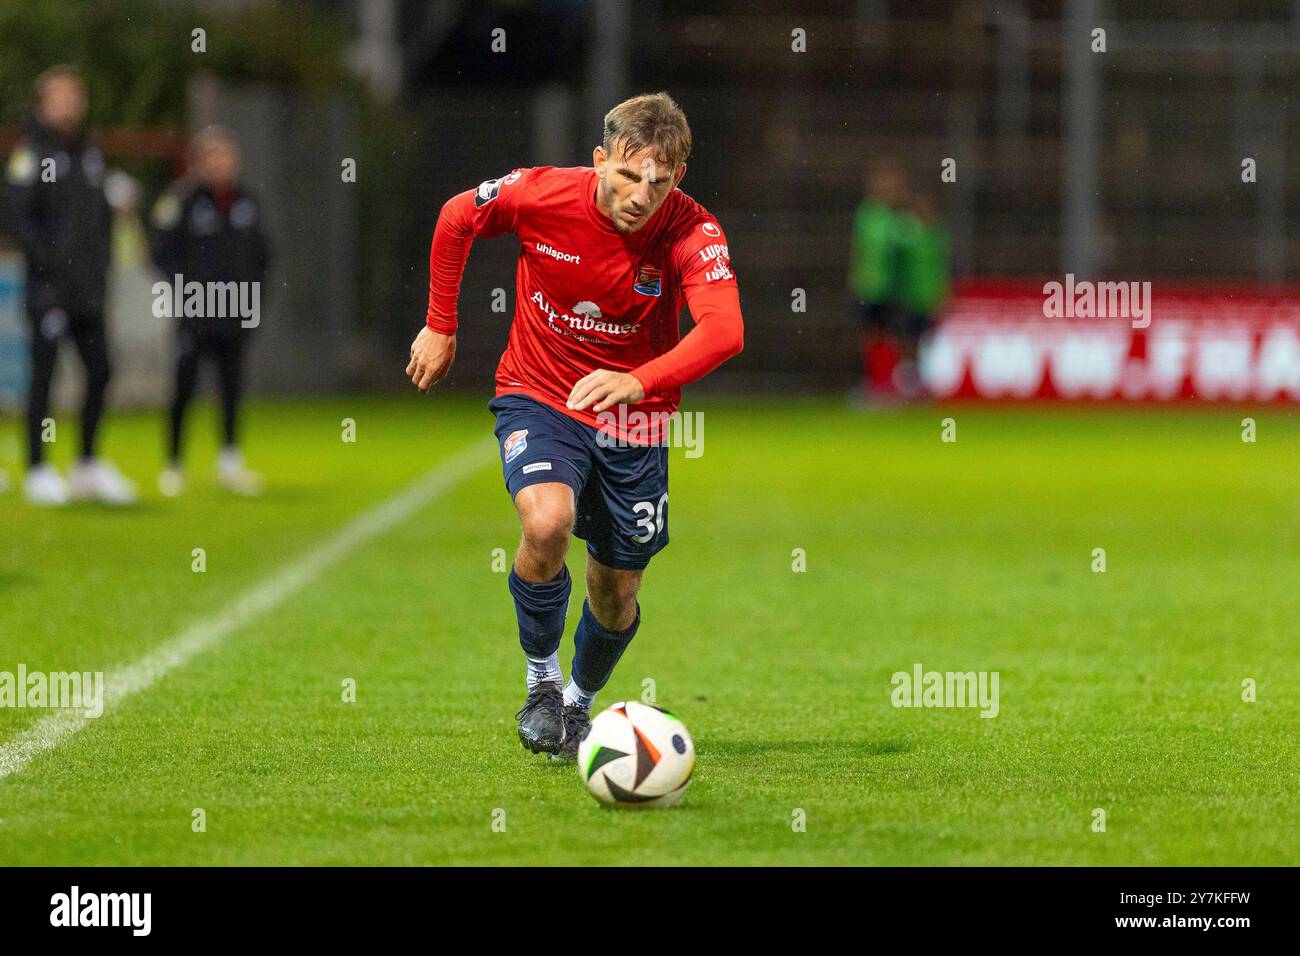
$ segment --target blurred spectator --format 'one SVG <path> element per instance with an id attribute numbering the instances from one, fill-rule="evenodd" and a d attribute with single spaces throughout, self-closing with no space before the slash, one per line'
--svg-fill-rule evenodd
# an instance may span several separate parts
<path id="1" fill-rule="evenodd" d="M 946 301 L 950 288 L 949 239 L 931 193 L 912 189 L 906 168 L 896 159 L 887 156 L 868 168 L 865 197 L 854 216 L 849 283 L 863 327 L 864 395 L 868 401 L 885 402 L 917 398 L 924 392 L 916 364 L 919 345 Z"/>
<path id="2" fill-rule="evenodd" d="M 898 289 L 899 305 L 897 336 L 899 359 L 891 377 L 899 393 L 906 398 L 921 396 L 923 389 L 917 367 L 917 355 L 920 342 L 933 325 L 948 298 L 950 287 L 950 259 L 948 230 L 939 217 L 933 194 L 918 190 L 913 196 L 911 210 L 900 217 L 901 258 Z"/>
<path id="3" fill-rule="evenodd" d="M 105 160 L 86 130 L 87 94 L 80 75 L 70 66 L 55 66 L 36 79 L 34 112 L 6 166 L 7 230 L 17 240 L 27 259 L 26 304 L 31 330 L 31 377 L 27 416 L 28 462 L 25 490 L 28 500 L 41 505 L 61 505 L 72 499 L 92 498 L 117 505 L 135 501 L 135 489 L 110 462 L 96 457 L 96 443 L 110 372 L 104 313 L 112 229 L 111 208 L 104 190 Z M 80 457 L 72 467 L 67 481 L 43 458 L 50 391 L 60 343 L 66 337 L 74 342 L 86 370 Z"/>
<path id="4" fill-rule="evenodd" d="M 895 336 L 900 323 L 900 291 L 902 279 L 903 236 L 906 226 L 904 215 L 910 203 L 910 189 L 905 168 L 895 158 L 882 158 L 868 169 L 865 182 L 866 194 L 854 216 L 849 273 L 849 288 L 856 301 L 863 332 L 864 392 L 867 400 L 887 400 L 898 396 L 892 377 L 899 353 Z"/>
<path id="5" fill-rule="evenodd" d="M 196 282 L 204 286 L 236 284 L 242 298 L 260 303 L 260 287 L 266 277 L 268 258 L 260 204 L 240 183 L 241 152 L 231 131 L 211 126 L 197 135 L 190 148 L 190 171 L 162 194 L 151 215 L 151 250 L 155 263 L 168 281 L 186 287 Z M 240 314 L 189 314 L 177 316 L 175 389 L 169 417 L 168 465 L 158 480 L 163 495 L 174 496 L 183 491 L 182 442 L 185 414 L 196 390 L 201 362 L 207 358 L 217 369 L 222 410 L 223 446 L 218 461 L 217 478 L 222 486 L 239 494 L 254 495 L 260 491 L 260 477 L 247 469 L 238 446 L 238 418 L 247 345 L 256 321 L 247 325 Z M 248 294 L 250 287 L 257 289 L 256 296 Z"/>

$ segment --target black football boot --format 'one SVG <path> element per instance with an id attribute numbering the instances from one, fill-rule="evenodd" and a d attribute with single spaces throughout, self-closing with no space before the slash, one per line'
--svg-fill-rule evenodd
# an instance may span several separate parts
<path id="1" fill-rule="evenodd" d="M 515 715 L 519 722 L 519 738 L 524 747 L 534 753 L 559 753 L 564 742 L 565 724 L 562 690 L 560 684 L 554 681 L 542 681 L 530 689 L 524 707 Z"/>
<path id="2" fill-rule="evenodd" d="M 587 710 L 577 705 L 565 705 L 563 709 L 563 717 L 565 732 L 565 736 L 556 758 L 561 759 L 577 759 L 579 745 L 588 734 L 591 726 L 591 716 Z"/>

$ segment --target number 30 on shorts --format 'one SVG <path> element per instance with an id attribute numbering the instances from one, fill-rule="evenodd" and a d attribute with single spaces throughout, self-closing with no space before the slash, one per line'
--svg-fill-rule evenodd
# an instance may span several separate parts
<path id="1" fill-rule="evenodd" d="M 664 493 L 659 500 L 657 506 L 649 501 L 638 502 L 633 507 L 633 511 L 639 515 L 644 515 L 637 518 L 637 527 L 645 529 L 643 533 L 632 537 L 635 542 L 643 544 L 649 542 L 664 530 L 664 511 L 668 498 L 668 494 Z"/>

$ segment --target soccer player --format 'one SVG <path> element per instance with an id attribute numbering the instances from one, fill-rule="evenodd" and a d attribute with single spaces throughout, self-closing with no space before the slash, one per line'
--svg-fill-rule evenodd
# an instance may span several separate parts
<path id="1" fill-rule="evenodd" d="M 31 330 L 31 379 L 27 409 L 28 467 L 24 487 L 29 502 L 45 506 L 61 506 L 71 499 L 94 499 L 111 504 L 130 504 L 136 500 L 135 488 L 110 462 L 96 456 L 98 430 L 111 374 L 104 311 L 111 246 L 111 208 L 104 189 L 105 161 L 86 130 L 87 96 L 81 76 L 70 66 L 55 66 L 41 74 L 36 83 L 36 106 L 24 136 L 7 163 L 8 230 L 14 234 L 28 261 L 26 304 Z M 66 481 L 45 459 L 44 432 L 59 343 L 69 337 L 76 347 L 87 373 L 81 419 L 81 453 Z"/>
<path id="2" fill-rule="evenodd" d="M 153 207 L 150 242 L 154 261 L 168 282 L 232 284 L 263 284 L 269 261 L 258 199 L 240 184 L 241 155 L 233 133 L 215 125 L 200 132 L 190 144 L 191 172 L 168 188 Z M 238 418 L 244 360 L 251 331 L 240 315 L 185 315 L 178 318 L 174 395 L 169 414 L 168 465 L 159 478 L 159 490 L 169 498 L 183 491 L 182 444 L 184 417 L 197 385 L 201 360 L 210 359 L 218 374 L 222 409 L 223 447 L 218 459 L 218 484 L 237 494 L 252 496 L 260 493 L 261 477 L 247 468 L 238 446 Z"/>
<path id="3" fill-rule="evenodd" d="M 725 235 L 711 213 L 678 189 L 692 145 L 688 123 L 677 104 L 663 92 L 630 98 L 605 114 L 602 144 L 593 151 L 593 167 L 519 169 L 452 197 L 441 209 L 432 241 L 427 322 L 413 343 L 407 374 L 423 392 L 446 375 L 455 357 L 459 284 L 472 241 L 509 232 L 520 238 L 514 318 L 489 407 L 494 414 L 505 482 L 521 521 L 522 540 L 509 577 L 526 664 L 527 699 L 517 716 L 520 741 L 531 751 L 573 756 L 589 728 L 591 705 L 642 622 L 637 596 L 645 567 L 668 542 L 666 418 L 678 407 L 681 386 L 705 375 L 743 348 L 743 323 Z M 558 654 L 572 585 L 565 558 L 572 533 L 587 541 L 586 598 L 576 631 L 569 681 L 564 685 Z M 679 341 L 679 317 L 685 303 L 696 325 Z"/>

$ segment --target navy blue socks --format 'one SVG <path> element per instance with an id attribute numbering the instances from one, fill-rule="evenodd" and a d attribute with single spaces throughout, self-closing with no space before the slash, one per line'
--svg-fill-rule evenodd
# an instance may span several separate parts
<path id="1" fill-rule="evenodd" d="M 593 615 L 588 602 L 584 600 L 582 615 L 574 637 L 575 651 L 571 667 L 571 689 L 566 687 L 566 703 L 577 703 L 589 709 L 596 693 L 604 687 L 618 661 L 633 638 L 640 623 L 640 610 L 638 605 L 636 615 L 631 625 L 624 631 L 611 631 L 604 628 Z"/>
<path id="2" fill-rule="evenodd" d="M 519 630 L 520 643 L 526 655 L 532 659 L 546 659 L 556 653 L 563 636 L 572 582 L 566 566 L 562 566 L 558 575 L 548 582 L 532 583 L 519 578 L 512 567 L 508 580 L 510 592 L 514 598 Z"/>

